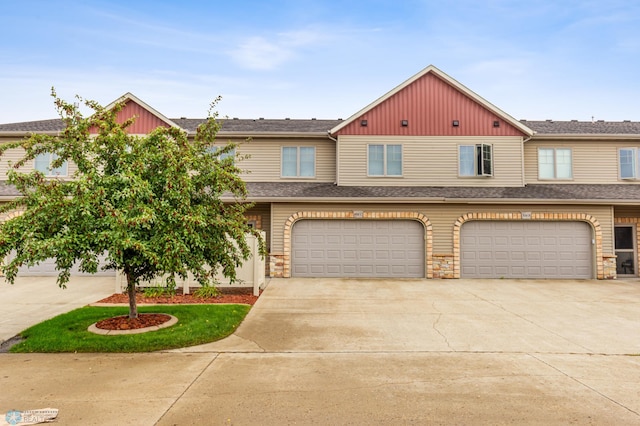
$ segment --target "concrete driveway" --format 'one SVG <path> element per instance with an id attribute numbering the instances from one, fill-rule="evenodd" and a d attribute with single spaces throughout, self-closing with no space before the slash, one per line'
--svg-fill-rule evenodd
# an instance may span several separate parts
<path id="1" fill-rule="evenodd" d="M 166 353 L 128 355 L 70 354 L 0 355 L 0 414 L 9 409 L 60 408 L 60 424 L 138 424 L 143 425 L 226 424 L 570 424 L 640 424 L 640 356 L 640 327 L 640 281 L 418 280 L 349 280 L 291 279 L 272 281 L 236 333 L 223 341 Z"/>
<path id="2" fill-rule="evenodd" d="M 8 283 L 0 276 L 0 343 L 16 335 L 26 328 L 76 308 L 81 307 L 113 294 L 115 290 L 115 277 L 90 277 L 72 276 L 65 289 L 61 289 L 56 283 L 56 277 L 18 277 L 13 285 Z"/>

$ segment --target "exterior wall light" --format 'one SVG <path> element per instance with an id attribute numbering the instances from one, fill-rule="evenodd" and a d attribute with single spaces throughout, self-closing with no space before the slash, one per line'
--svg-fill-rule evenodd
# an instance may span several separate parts
<path id="1" fill-rule="evenodd" d="M 407 127 L 408 125 L 408 120 L 401 120 L 401 124 L 403 127 Z"/>
<path id="2" fill-rule="evenodd" d="M 459 120 L 453 120 L 452 125 L 454 127 L 459 127 L 459 124 L 460 126 Z"/>

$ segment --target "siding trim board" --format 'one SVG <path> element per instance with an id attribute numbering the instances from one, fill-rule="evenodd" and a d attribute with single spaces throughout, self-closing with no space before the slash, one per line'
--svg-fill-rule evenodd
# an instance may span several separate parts
<path id="1" fill-rule="evenodd" d="M 577 221 L 588 223 L 592 228 L 594 233 L 595 247 L 595 255 L 596 275 L 597 279 L 609 279 L 615 277 L 615 271 L 605 270 L 602 245 L 602 229 L 600 224 L 596 218 L 589 214 L 583 213 L 531 213 L 531 219 L 523 219 L 523 212 L 503 213 L 477 212 L 475 213 L 468 213 L 461 216 L 455 221 L 453 231 L 453 257 L 454 269 L 453 278 L 460 278 L 461 260 L 461 229 L 463 224 L 469 221 L 477 221 L 481 220 L 488 221 Z"/>
<path id="2" fill-rule="evenodd" d="M 421 222 L 425 231 L 425 266 L 426 278 L 433 278 L 432 246 L 433 242 L 433 230 L 430 220 L 423 213 L 415 212 L 398 211 L 392 212 L 363 212 L 360 214 L 352 211 L 337 211 L 333 212 L 313 211 L 300 211 L 291 215 L 286 221 L 284 227 L 283 271 L 282 272 L 283 277 L 287 278 L 291 278 L 291 266 L 292 232 L 293 226 L 298 220 L 317 219 L 358 220 L 415 220 Z"/>

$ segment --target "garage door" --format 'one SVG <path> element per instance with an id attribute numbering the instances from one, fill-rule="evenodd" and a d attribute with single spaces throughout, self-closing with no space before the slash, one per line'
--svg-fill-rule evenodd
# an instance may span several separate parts
<path id="1" fill-rule="evenodd" d="M 528 221 L 508 222 L 474 221 L 463 224 L 461 232 L 461 278 L 592 278 L 593 271 L 592 236 L 590 225 L 583 222 L 532 222 Z"/>
<path id="2" fill-rule="evenodd" d="M 59 272 L 56 268 L 55 261 L 54 259 L 48 259 L 39 264 L 28 268 L 24 267 L 19 268 L 18 273 L 19 276 L 57 276 Z M 77 267 L 72 268 L 70 272 L 72 276 L 115 276 L 115 271 L 111 270 L 106 271 L 102 271 L 99 265 L 97 274 L 87 274 L 79 271 L 79 263 Z"/>
<path id="3" fill-rule="evenodd" d="M 292 275 L 299 277 L 424 277 L 425 259 L 424 228 L 420 222 L 404 220 L 389 221 L 347 220 L 302 220 L 293 225 L 292 238 Z"/>

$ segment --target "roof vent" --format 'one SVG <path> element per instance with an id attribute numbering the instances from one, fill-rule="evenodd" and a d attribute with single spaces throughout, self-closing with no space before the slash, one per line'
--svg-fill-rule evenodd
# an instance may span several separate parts
<path id="1" fill-rule="evenodd" d="M 312 118 L 311 120 L 316 120 L 316 118 Z"/>
<path id="2" fill-rule="evenodd" d="M 623 122 L 628 123 L 632 122 L 630 121 L 632 120 L 623 120 Z"/>
<path id="3" fill-rule="evenodd" d="M 185 120 L 188 118 L 184 117 L 180 117 L 181 120 Z"/>
<path id="4" fill-rule="evenodd" d="M 284 119 L 286 120 L 290 120 L 290 118 L 288 117 L 286 118 Z"/>
<path id="5" fill-rule="evenodd" d="M 264 120 L 264 117 L 260 117 L 259 120 Z"/>
<path id="6" fill-rule="evenodd" d="M 576 122 L 579 120 L 573 119 L 572 118 L 571 122 Z"/>
<path id="7" fill-rule="evenodd" d="M 596 121 L 602 123 L 605 121 L 603 120 L 598 120 Z"/>
<path id="8" fill-rule="evenodd" d="M 546 122 L 553 122 L 553 120 L 551 119 L 547 119 Z"/>
<path id="9" fill-rule="evenodd" d="M 234 117 L 233 120 L 238 120 L 238 117 Z"/>

